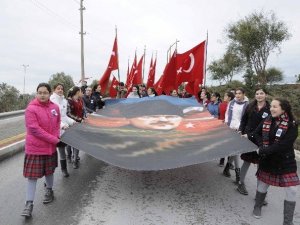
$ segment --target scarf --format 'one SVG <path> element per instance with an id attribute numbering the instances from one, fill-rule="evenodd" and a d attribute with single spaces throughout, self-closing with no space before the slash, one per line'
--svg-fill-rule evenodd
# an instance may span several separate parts
<path id="1" fill-rule="evenodd" d="M 289 118 L 286 113 L 285 113 L 276 118 L 276 119 L 279 123 L 276 129 L 276 133 L 274 143 L 275 143 L 279 142 L 280 138 L 281 138 L 286 134 L 288 127 Z M 272 122 L 272 117 L 270 114 L 264 121 L 262 131 L 263 147 L 265 148 L 269 146 L 270 142 L 269 138 L 270 130 Z"/>
<path id="2" fill-rule="evenodd" d="M 228 120 L 227 124 L 229 127 L 232 119 L 233 109 L 233 107 L 235 103 L 241 105 L 243 105 L 244 104 L 242 112 L 242 117 L 245 111 L 245 109 L 248 104 L 248 102 L 246 101 L 241 102 L 237 101 L 236 100 L 235 98 L 234 100 L 233 100 L 229 103 L 228 114 Z"/>

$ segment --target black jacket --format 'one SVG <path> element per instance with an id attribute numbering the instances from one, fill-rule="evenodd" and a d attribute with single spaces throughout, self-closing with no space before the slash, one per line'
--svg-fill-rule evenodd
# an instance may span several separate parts
<path id="1" fill-rule="evenodd" d="M 250 134 L 255 131 L 255 130 L 261 122 L 263 120 L 268 116 L 270 115 L 270 105 L 267 101 L 266 104 L 260 111 L 257 111 L 256 109 L 249 111 L 249 106 L 252 104 L 248 104 L 246 107 L 245 112 L 242 117 L 239 129 L 242 133 L 243 134 Z"/>
<path id="2" fill-rule="evenodd" d="M 102 99 L 102 97 L 100 93 L 99 92 L 95 92 L 91 95 L 96 99 L 96 108 L 98 109 L 102 109 L 105 104 L 105 103 Z"/>
<path id="3" fill-rule="evenodd" d="M 92 95 L 90 96 L 84 95 L 83 98 L 85 104 L 86 110 L 88 113 L 92 113 L 96 111 L 97 105 L 96 98 Z"/>
<path id="4" fill-rule="evenodd" d="M 270 130 L 269 137 L 269 146 L 264 149 L 262 142 L 263 141 L 262 136 L 262 130 L 263 122 L 258 126 L 254 133 L 254 137 L 259 147 L 259 152 L 260 158 L 259 165 L 259 169 L 263 171 L 278 175 L 286 174 L 290 173 L 297 172 L 297 166 L 295 158 L 294 148 L 293 145 L 298 135 L 298 125 L 294 122 L 289 122 L 287 131 L 284 136 L 280 138 L 278 142 L 274 142 L 278 126 L 274 118 L 273 118 Z"/>

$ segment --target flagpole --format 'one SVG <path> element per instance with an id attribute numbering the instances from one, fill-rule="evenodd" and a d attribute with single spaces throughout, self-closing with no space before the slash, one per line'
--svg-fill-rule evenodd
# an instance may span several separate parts
<path id="1" fill-rule="evenodd" d="M 120 83 L 120 77 L 119 62 L 119 50 L 118 49 L 120 48 L 117 48 L 117 50 L 116 54 L 117 58 L 118 72 L 118 80 Z M 117 34 L 117 26 L 115 26 L 115 30 L 116 40 L 118 43 Z"/>
<path id="2" fill-rule="evenodd" d="M 144 52 L 143 63 L 143 67 L 142 80 L 142 84 L 144 84 L 144 77 L 145 63 L 146 49 L 146 44 L 144 47 Z"/>
<path id="3" fill-rule="evenodd" d="M 171 45 L 170 46 L 167 52 L 167 62 L 168 64 L 170 57 L 171 59 L 171 49 L 175 44 L 176 46 L 175 45 L 176 49 L 177 52 L 177 43 L 180 41 L 176 39 L 176 41 Z"/>
<path id="4" fill-rule="evenodd" d="M 207 68 L 206 70 L 207 58 L 207 53 L 208 39 L 208 29 L 207 31 L 207 35 L 205 45 L 205 62 L 204 69 L 203 84 L 204 88 L 206 85 L 206 74 Z"/>

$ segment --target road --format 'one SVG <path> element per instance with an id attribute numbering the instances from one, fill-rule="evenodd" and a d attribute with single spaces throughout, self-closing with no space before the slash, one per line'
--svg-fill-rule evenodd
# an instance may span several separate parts
<path id="1" fill-rule="evenodd" d="M 25 128 L 24 119 L 24 115 L 20 115 L 22 116 L 19 116 L 3 119 L 0 120 L 0 148 L 7 145 L 15 142 L 24 139 L 25 135 Z"/>
<path id="2" fill-rule="evenodd" d="M 51 225 L 55 224 L 66 225 L 177 225 L 228 225 L 271 225 L 282 224 L 282 218 L 284 191 L 280 188 L 270 188 L 268 195 L 269 206 L 263 208 L 263 219 L 257 220 L 251 216 L 254 200 L 256 181 L 254 174 L 256 169 L 252 166 L 246 179 L 249 195 L 245 196 L 239 194 L 233 181 L 234 178 L 227 178 L 221 175 L 222 169 L 218 167 L 216 161 L 188 167 L 156 172 L 141 172 L 124 170 L 106 164 L 88 155 L 81 153 L 81 162 L 80 169 L 74 170 L 69 166 L 70 178 L 63 178 L 58 168 L 55 175 L 55 201 L 47 205 L 42 205 L 43 193 L 43 179 L 39 180 L 32 219 L 26 221 L 20 214 L 24 205 L 26 179 L 22 177 L 23 152 L 0 162 L 0 225 L 34 224 L 39 225 Z M 298 204 L 296 208 L 295 224 L 300 224 L 300 200 L 298 194 Z"/>

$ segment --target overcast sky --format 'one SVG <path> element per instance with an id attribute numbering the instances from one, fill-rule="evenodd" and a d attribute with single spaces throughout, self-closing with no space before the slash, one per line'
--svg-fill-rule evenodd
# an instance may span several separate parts
<path id="1" fill-rule="evenodd" d="M 142 55 L 146 46 L 145 74 L 147 74 L 152 53 L 157 55 L 157 66 L 156 79 L 161 75 L 166 62 L 168 49 L 178 38 L 178 53 L 184 52 L 206 39 L 207 30 L 209 38 L 207 57 L 207 65 L 213 60 L 219 58 L 224 54 L 226 45 L 224 31 L 228 24 L 243 18 L 256 10 L 268 12 L 272 10 L 278 18 L 286 23 L 292 36 L 289 40 L 283 43 L 281 54 L 273 53 L 270 58 L 267 67 L 274 66 L 279 68 L 284 72 L 285 82 L 295 82 L 295 74 L 300 74 L 300 12 L 300 1 L 292 0 L 254 0 L 250 1 L 242 0 L 211 0 L 207 1 L 199 0 L 153 0 L 149 1 L 135 0 L 111 0 L 107 1 L 93 0 L 85 0 L 84 23 L 84 30 L 88 33 L 85 37 L 85 69 L 86 77 L 92 77 L 88 83 L 95 79 L 99 79 L 106 68 L 110 56 L 115 35 L 115 24 L 118 29 L 118 40 L 121 81 L 125 81 L 128 59 L 132 62 L 136 49 L 138 58 Z M 80 37 L 78 33 L 80 28 L 79 5 L 79 0 L 1 0 L 0 28 L 1 32 L 0 39 L 0 81 L 15 86 L 22 94 L 24 73 L 22 65 L 28 65 L 25 86 L 26 93 L 33 93 L 39 82 L 47 82 L 52 74 L 62 71 L 72 76 L 75 82 L 80 81 Z"/>

